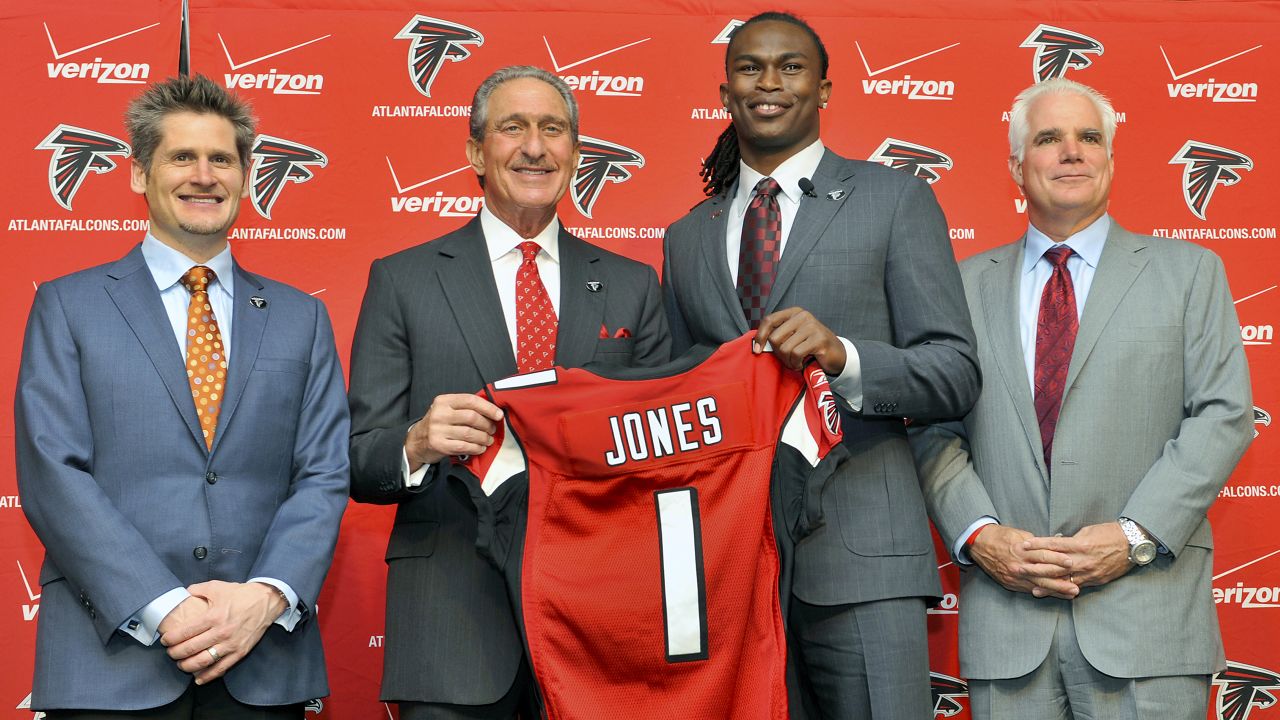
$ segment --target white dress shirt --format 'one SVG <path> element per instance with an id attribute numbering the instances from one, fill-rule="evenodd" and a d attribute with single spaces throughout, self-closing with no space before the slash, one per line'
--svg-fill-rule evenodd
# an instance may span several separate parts
<path id="1" fill-rule="evenodd" d="M 777 196 L 781 218 L 781 238 L 779 246 L 779 260 L 783 257 L 790 231 L 794 224 L 803 195 L 798 182 L 803 178 L 812 179 L 825 151 L 823 143 L 817 140 L 780 164 L 770 176 L 779 184 L 781 191 Z M 742 230 L 746 213 L 756 186 L 765 176 L 741 161 L 736 193 L 729 206 L 726 233 L 726 247 L 730 276 L 736 285 L 739 265 Z M 854 411 L 861 411 L 863 397 L 860 368 L 860 358 L 854 345 L 846 338 L 838 337 L 846 352 L 846 364 L 839 376 L 829 376 L 831 386 L 848 404 Z"/>

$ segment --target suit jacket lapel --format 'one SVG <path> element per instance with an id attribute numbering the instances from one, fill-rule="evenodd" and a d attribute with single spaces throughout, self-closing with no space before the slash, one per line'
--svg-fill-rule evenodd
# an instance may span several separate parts
<path id="1" fill-rule="evenodd" d="M 605 284 L 598 293 L 587 289 L 587 282 L 603 280 L 597 274 L 599 250 L 573 236 L 562 228 L 559 235 L 560 275 L 560 308 L 557 335 L 556 364 L 565 367 L 580 367 L 592 359 L 603 322 L 606 299 L 611 289 Z"/>
<path id="2" fill-rule="evenodd" d="M 985 323 L 1000 376 L 1010 395 L 1042 479 L 1047 482 L 1048 476 L 1043 460 L 1042 443 L 1031 388 L 1028 382 L 1024 354 L 1019 334 L 1020 320 L 1019 294 L 1021 278 L 1021 259 L 1026 238 L 1010 246 L 1010 250 L 998 258 L 993 258 L 993 264 L 982 272 L 979 282 Z"/>
<path id="3" fill-rule="evenodd" d="M 446 260 L 436 274 L 475 364 L 484 382 L 489 383 L 516 374 L 517 366 L 496 286 L 478 216 L 441 243 L 438 251 Z"/>
<path id="4" fill-rule="evenodd" d="M 231 352 L 224 400 L 220 411 L 212 450 L 216 450 L 223 438 L 244 391 L 260 350 L 271 307 L 270 300 L 260 309 L 250 303 L 250 298 L 262 291 L 264 286 L 260 280 L 235 263 L 234 273 Z"/>
<path id="5" fill-rule="evenodd" d="M 136 336 L 168 391 L 179 414 L 186 423 L 193 437 L 203 451 L 205 446 L 191 397 L 190 385 L 185 373 L 185 361 L 179 349 L 153 277 L 148 269 L 141 253 L 140 246 L 136 247 L 110 269 L 108 275 L 115 280 L 107 284 L 105 289 Z"/>
<path id="6" fill-rule="evenodd" d="M 746 333 L 749 329 L 728 264 L 726 247 L 727 239 L 728 212 L 736 189 L 736 185 L 725 194 L 713 196 L 705 207 L 700 208 L 698 217 L 700 226 L 694 239 L 701 244 L 708 278 L 712 278 L 707 291 L 715 296 L 726 310 L 737 332 L 735 337 Z"/>
<path id="7" fill-rule="evenodd" d="M 1068 371 L 1064 393 L 1064 404 L 1071 387 L 1096 344 L 1103 330 L 1133 283 L 1147 263 L 1147 259 L 1140 251 L 1146 247 L 1145 242 L 1123 229 L 1113 218 L 1110 229 L 1089 292 L 1081 319 Z"/>
<path id="8" fill-rule="evenodd" d="M 775 281 L 766 305 L 766 314 L 777 310 L 783 296 L 806 259 L 833 218 L 856 188 L 851 181 L 855 173 L 853 165 L 831 151 L 826 149 L 812 180 L 817 197 L 802 196 L 793 226 L 788 235 Z M 844 192 L 838 198 L 837 191 Z"/>

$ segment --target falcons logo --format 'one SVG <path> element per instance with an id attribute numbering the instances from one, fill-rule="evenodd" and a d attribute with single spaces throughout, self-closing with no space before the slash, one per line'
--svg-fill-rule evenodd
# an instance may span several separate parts
<path id="1" fill-rule="evenodd" d="M 1253 170 L 1253 162 L 1251 158 L 1235 151 L 1206 143 L 1189 141 L 1170 159 L 1170 164 L 1184 163 L 1183 180 L 1183 196 L 1188 207 L 1200 220 L 1205 220 L 1207 206 L 1217 185 L 1231 186 L 1239 182 L 1241 177 L 1237 170 Z"/>
<path id="2" fill-rule="evenodd" d="M 1268 709 L 1277 703 L 1275 691 L 1280 690 L 1280 675 L 1265 669 L 1237 662 L 1228 662 L 1226 670 L 1215 674 L 1212 680 L 1213 684 L 1220 686 L 1216 706 L 1218 720 L 1246 720 L 1254 709 Z"/>
<path id="3" fill-rule="evenodd" d="M 313 148 L 267 135 L 260 135 L 255 142 L 251 154 L 250 193 L 252 204 L 261 216 L 270 220 L 272 208 L 287 182 L 305 183 L 315 175 L 306 165 L 327 166 L 328 159 L 325 154 Z"/>
<path id="4" fill-rule="evenodd" d="M 887 137 L 884 142 L 874 151 L 869 160 L 883 164 L 891 168 L 905 171 L 932 184 L 941 179 L 937 169 L 950 170 L 953 166 L 953 162 L 949 156 L 935 149 L 909 142 Z"/>
<path id="5" fill-rule="evenodd" d="M 1084 35 L 1052 26 L 1041 24 L 1021 43 L 1019 47 L 1035 49 L 1033 72 L 1036 82 L 1065 76 L 1068 69 L 1083 69 L 1089 67 L 1093 61 L 1087 54 L 1103 55 L 1104 47 L 1099 41 Z"/>
<path id="6" fill-rule="evenodd" d="M 1257 406 L 1253 406 L 1254 423 L 1255 427 L 1253 431 L 1253 437 L 1257 437 L 1259 434 L 1258 426 L 1269 426 L 1271 423 L 1271 417 L 1269 413 L 1263 409 Z"/>
<path id="7" fill-rule="evenodd" d="M 472 54 L 464 45 L 482 46 L 484 41 L 482 34 L 470 27 L 422 15 L 415 15 L 413 19 L 395 35 L 395 39 L 412 40 L 408 55 L 407 65 L 411 80 L 415 88 L 426 97 L 431 97 L 431 87 L 445 61 L 458 62 L 467 59 Z"/>
<path id="8" fill-rule="evenodd" d="M 304 705 L 304 713 L 312 713 L 319 714 L 323 712 L 324 704 L 322 699 L 313 699 L 307 701 Z"/>
<path id="9" fill-rule="evenodd" d="M 968 697 L 968 686 L 965 681 L 955 677 L 931 671 L 930 676 L 931 681 L 930 686 L 933 703 L 933 717 L 952 717 L 963 711 L 963 706 L 958 702 L 959 698 Z"/>
<path id="10" fill-rule="evenodd" d="M 117 138 L 85 129 L 64 124 L 60 124 L 43 140 L 34 149 L 53 151 L 49 167 L 49 188 L 56 202 L 66 210 L 72 210 L 72 202 L 88 172 L 107 173 L 118 165 L 108 156 L 115 155 L 126 157 L 132 152 L 130 146 Z"/>
<path id="11" fill-rule="evenodd" d="M 592 210 L 606 182 L 621 183 L 627 181 L 633 173 L 624 166 L 644 167 L 644 157 L 630 148 L 581 135 L 580 159 L 571 188 L 575 206 L 587 218 L 592 218 Z"/>
<path id="12" fill-rule="evenodd" d="M 817 404 L 822 413 L 822 419 L 830 435 L 839 435 L 841 431 L 841 422 L 838 407 L 833 393 L 829 388 L 829 381 L 826 374 L 821 368 L 816 367 L 809 371 L 808 379 L 810 387 L 817 395 Z"/>

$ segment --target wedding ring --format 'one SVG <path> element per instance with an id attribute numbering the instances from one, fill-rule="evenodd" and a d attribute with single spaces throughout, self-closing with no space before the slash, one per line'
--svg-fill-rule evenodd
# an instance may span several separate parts
<path id="1" fill-rule="evenodd" d="M 206 650 L 213 660 L 217 663 L 219 656 L 215 646 L 210 646 Z"/>

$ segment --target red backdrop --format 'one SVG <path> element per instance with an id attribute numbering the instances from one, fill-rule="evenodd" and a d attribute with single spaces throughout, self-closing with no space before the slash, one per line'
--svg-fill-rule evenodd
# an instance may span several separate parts
<path id="1" fill-rule="evenodd" d="M 1066 75 L 1108 93 L 1120 114 L 1113 216 L 1133 231 L 1181 237 L 1209 246 L 1226 261 L 1253 376 L 1258 437 L 1211 511 L 1217 538 L 1215 587 L 1227 650 L 1239 678 L 1219 678 L 1212 716 L 1225 720 L 1280 718 L 1280 617 L 1280 537 L 1269 525 L 1280 512 L 1279 447 L 1269 427 L 1278 365 L 1272 327 L 1280 318 L 1276 210 L 1266 199 L 1280 189 L 1280 147 L 1271 126 L 1280 110 L 1280 2 L 1060 2 L 809 0 L 789 4 L 819 30 L 830 52 L 834 94 L 824 117 L 823 141 L 846 156 L 900 162 L 904 171 L 936 176 L 933 187 L 946 211 L 958 258 L 1016 239 L 1026 224 L 1022 199 L 1007 175 L 1007 106 L 1018 91 L 1062 62 Z M 582 0 L 494 1 L 482 12 L 472 2 L 189 0 L 190 67 L 252 99 L 268 142 L 300 158 L 306 172 L 245 204 L 232 238 L 236 255 L 248 268 L 316 293 L 329 307 L 345 363 L 370 260 L 453 230 L 478 210 L 481 194 L 462 154 L 471 93 L 483 77 L 502 64 L 535 64 L 554 70 L 576 88 L 585 142 L 614 146 L 620 172 L 590 195 L 566 198 L 559 212 L 565 225 L 586 239 L 660 266 L 663 228 L 700 199 L 699 163 L 727 122 L 717 98 L 728 27 L 773 4 L 653 0 L 632 11 L 603 11 Z M 121 256 L 145 231 L 145 204 L 129 191 L 122 109 L 142 83 L 177 73 L 183 29 L 180 0 L 65 1 L 39 9 L 8 2 L 0 18 L 6 48 L 0 90 L 10 103 L 4 134 L 8 167 L 0 176 L 0 231 L 7 259 L 1 266 L 0 406 L 11 407 L 25 317 L 37 282 Z M 384 550 L 391 510 L 352 504 L 347 513 L 338 552 L 319 606 L 333 692 L 320 714 L 334 718 L 385 718 L 390 712 L 376 700 L 382 653 Z M 22 516 L 14 475 L 11 414 L 0 417 L 0 634 L 8 639 L 0 681 L 0 717 L 26 718 L 39 590 L 34 584 L 43 550 Z M 929 618 L 938 716 L 969 716 L 955 655 L 957 597 L 951 593 Z M 89 132 L 109 160 L 76 177 L 57 173 L 53 160 Z M 409 50 L 419 42 L 452 42 L 446 59 L 413 75 Z M 1180 158 L 1193 149 L 1214 159 L 1217 174 L 1189 176 Z M 949 593 L 957 588 L 956 570 L 939 551 L 940 571 Z"/>

